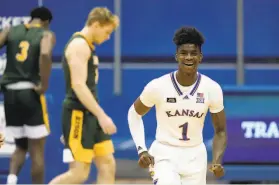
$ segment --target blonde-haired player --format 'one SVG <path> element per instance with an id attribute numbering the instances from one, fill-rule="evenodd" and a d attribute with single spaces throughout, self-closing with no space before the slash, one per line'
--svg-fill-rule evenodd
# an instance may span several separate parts
<path id="1" fill-rule="evenodd" d="M 63 136 L 65 140 L 65 149 L 63 155 L 63 160 L 70 163 L 69 170 L 63 174 L 56 177 L 49 183 L 54 184 L 80 184 L 87 180 L 93 159 L 98 170 L 97 184 L 114 184 L 115 178 L 115 160 L 113 155 L 114 151 L 114 147 L 110 135 L 116 133 L 116 127 L 112 120 L 98 104 L 97 95 L 98 71 L 98 58 L 95 53 L 95 44 L 99 45 L 108 40 L 113 31 L 118 27 L 119 23 L 118 17 L 110 12 L 107 8 L 97 7 L 90 12 L 84 28 L 79 32 L 74 34 L 70 39 L 65 48 L 64 52 L 63 67 L 66 83 L 66 96 L 63 105 L 63 113 L 62 117 L 63 131 Z"/>
<path id="2" fill-rule="evenodd" d="M 222 90 L 218 83 L 197 71 L 199 65 L 202 59 L 201 47 L 204 42 L 203 36 L 197 29 L 190 27 L 183 27 L 176 32 L 174 37 L 174 41 L 177 47 L 176 56 L 178 63 L 178 70 L 153 80 L 146 85 L 140 96 L 131 107 L 128 114 L 128 118 L 131 134 L 138 150 L 139 158 L 139 165 L 145 168 L 154 165 L 153 182 L 158 185 L 165 184 L 177 185 L 176 184 L 206 185 L 207 159 L 207 154 L 202 135 L 205 117 L 209 109 L 211 113 L 215 133 L 213 143 L 213 161 L 210 170 L 218 177 L 222 176 L 224 172 L 222 165 L 222 159 L 226 146 L 227 141 L 225 113 L 223 103 L 223 95 Z M 156 108 L 156 116 L 157 122 L 156 139 L 148 152 L 145 144 L 144 131 L 142 118 L 154 105 Z"/>

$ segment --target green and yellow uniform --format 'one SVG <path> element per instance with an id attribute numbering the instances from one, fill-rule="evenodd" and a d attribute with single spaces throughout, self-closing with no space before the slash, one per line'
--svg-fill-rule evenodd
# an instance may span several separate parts
<path id="1" fill-rule="evenodd" d="M 45 31 L 40 25 L 18 25 L 10 29 L 6 43 L 7 64 L 3 75 L 1 79 L 1 88 L 4 94 L 4 103 L 7 126 L 7 129 L 12 129 L 11 131 L 14 135 L 15 138 L 21 138 L 25 137 L 30 138 L 39 138 L 47 136 L 49 133 L 49 123 L 45 97 L 36 93 L 33 88 L 40 82 L 39 67 L 40 47 L 41 39 L 42 39 Z"/>
<path id="2" fill-rule="evenodd" d="M 110 136 L 104 133 L 101 128 L 96 117 L 84 107 L 73 90 L 71 86 L 71 72 L 67 60 L 65 56 L 65 52 L 69 43 L 75 39 L 80 38 L 84 39 L 87 43 L 89 48 L 91 49 L 92 53 L 88 60 L 88 64 L 87 77 L 86 84 L 94 97 L 97 100 L 98 63 L 98 59 L 94 52 L 92 43 L 88 42 L 88 39 L 80 33 L 76 33 L 71 37 L 66 46 L 64 51 L 63 64 L 63 68 L 66 85 L 66 96 L 63 103 L 63 113 L 62 117 L 63 131 L 65 142 L 66 149 L 70 149 L 73 156 L 74 160 L 88 163 L 92 162 L 93 156 L 102 156 L 114 153 L 114 148 Z"/>

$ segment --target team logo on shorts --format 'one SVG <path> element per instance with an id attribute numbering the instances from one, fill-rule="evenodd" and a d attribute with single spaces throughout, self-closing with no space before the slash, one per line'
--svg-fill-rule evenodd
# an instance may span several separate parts
<path id="1" fill-rule="evenodd" d="M 204 103 L 204 94 L 202 93 L 197 93 L 196 103 Z"/>

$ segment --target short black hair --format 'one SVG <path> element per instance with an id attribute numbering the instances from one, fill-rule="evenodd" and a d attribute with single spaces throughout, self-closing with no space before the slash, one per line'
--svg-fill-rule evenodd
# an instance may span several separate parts
<path id="1" fill-rule="evenodd" d="M 189 27 L 185 26 L 183 27 L 182 27 L 176 31 L 173 40 L 173 42 L 176 44 L 177 48 L 182 45 L 185 44 L 194 44 L 198 46 L 201 52 L 201 47 L 204 43 L 205 40 L 201 32 L 199 32 L 196 28 L 192 27 Z"/>
<path id="2" fill-rule="evenodd" d="M 43 21 L 47 21 L 51 22 L 51 21 L 53 17 L 51 12 L 48 8 L 44 7 L 36 7 L 38 8 L 34 8 L 31 12 L 30 15 L 32 20 L 36 18 L 41 19 Z"/>

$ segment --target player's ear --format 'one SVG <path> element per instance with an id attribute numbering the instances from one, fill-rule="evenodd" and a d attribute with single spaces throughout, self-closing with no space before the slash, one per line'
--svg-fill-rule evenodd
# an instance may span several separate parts
<path id="1" fill-rule="evenodd" d="M 100 22 L 96 21 L 92 23 L 92 27 L 97 28 L 101 25 L 98 23 Z"/>
<path id="2" fill-rule="evenodd" d="M 43 21 L 42 24 L 42 26 L 46 29 L 50 28 L 49 27 L 49 21 Z"/>
<path id="3" fill-rule="evenodd" d="M 203 58 L 203 53 L 200 53 L 200 57 L 199 62 L 200 64 Z"/>
<path id="4" fill-rule="evenodd" d="M 178 61 L 177 58 L 177 52 L 175 55 L 175 60 Z"/>

